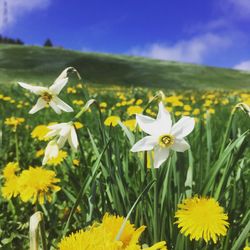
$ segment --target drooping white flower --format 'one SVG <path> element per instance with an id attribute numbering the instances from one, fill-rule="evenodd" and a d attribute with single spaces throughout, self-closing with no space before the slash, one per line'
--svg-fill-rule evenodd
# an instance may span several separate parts
<path id="1" fill-rule="evenodd" d="M 67 123 L 61 123 L 53 125 L 48 126 L 48 127 L 50 130 L 51 131 L 47 133 L 46 137 L 53 137 L 57 138 L 57 145 L 61 148 L 65 145 L 66 141 L 68 141 L 72 149 L 76 151 L 78 147 L 79 143 L 77 137 L 77 136 L 73 122 L 69 122 Z"/>
<path id="2" fill-rule="evenodd" d="M 190 148 L 190 145 L 185 141 L 184 137 L 191 133 L 194 128 L 195 122 L 194 118 L 189 117 L 185 117 L 185 116 L 172 126 L 172 122 L 171 117 L 169 113 L 165 108 L 162 102 L 160 102 L 158 114 L 156 119 L 144 115 L 138 114 L 136 116 L 136 120 L 138 124 L 143 131 L 149 135 L 143 138 L 133 145 L 131 152 L 147 151 L 154 150 L 154 168 L 158 168 L 168 159 L 170 149 L 179 152 L 183 152 Z"/>
<path id="3" fill-rule="evenodd" d="M 54 140 L 53 140 L 49 142 L 45 150 L 45 154 L 43 160 L 42 165 L 45 165 L 49 159 L 51 159 L 57 157 L 59 152 L 59 147 L 56 141 Z"/>
<path id="4" fill-rule="evenodd" d="M 39 96 L 40 96 L 37 101 L 37 102 L 33 108 L 28 113 L 33 114 L 42 109 L 48 104 L 49 104 L 52 109 L 58 114 L 61 114 L 62 111 L 69 112 L 73 112 L 73 109 L 67 104 L 58 97 L 59 94 L 68 81 L 68 72 L 71 71 L 76 71 L 73 67 L 68 67 L 62 72 L 52 85 L 48 88 L 47 87 L 35 86 L 25 83 L 22 82 L 18 82 L 19 85 L 24 88 Z"/>

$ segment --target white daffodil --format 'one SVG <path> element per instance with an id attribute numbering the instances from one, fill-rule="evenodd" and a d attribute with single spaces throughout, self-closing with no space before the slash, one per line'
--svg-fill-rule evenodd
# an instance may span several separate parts
<path id="1" fill-rule="evenodd" d="M 138 124 L 143 131 L 149 135 L 143 138 L 133 145 L 131 152 L 147 151 L 154 150 L 154 168 L 158 168 L 168 159 L 170 149 L 179 152 L 183 152 L 190 148 L 190 145 L 185 141 L 184 137 L 191 133 L 194 128 L 195 121 L 194 118 L 188 117 L 184 117 L 180 119 L 177 123 L 172 126 L 172 122 L 171 117 L 169 113 L 165 108 L 162 102 L 160 102 L 158 114 L 156 119 L 144 115 L 138 114 L 136 116 L 136 120 Z"/>
<path id="2" fill-rule="evenodd" d="M 44 156 L 42 164 L 45 165 L 49 159 L 51 159 L 57 157 L 59 152 L 59 147 L 55 140 L 53 140 L 49 142 L 45 150 L 45 156 Z"/>
<path id="3" fill-rule="evenodd" d="M 61 123 L 49 126 L 48 127 L 50 130 L 51 131 L 47 133 L 46 137 L 53 137 L 57 138 L 57 145 L 61 148 L 65 145 L 66 141 L 68 141 L 72 149 L 76 151 L 78 147 L 79 143 L 78 142 L 77 136 L 73 122 L 68 122 L 70 123 Z"/>
<path id="4" fill-rule="evenodd" d="M 31 114 L 33 114 L 42 109 L 48 104 L 49 104 L 52 109 L 58 114 L 61 114 L 62 111 L 69 112 L 73 112 L 73 109 L 67 104 L 58 97 L 59 94 L 68 81 L 68 72 L 71 71 L 78 72 L 72 67 L 68 67 L 63 71 L 55 81 L 49 88 L 45 87 L 37 86 L 33 86 L 29 84 L 21 82 L 18 82 L 19 85 L 24 88 L 27 89 L 37 95 L 40 96 L 37 101 L 37 102 L 33 108 L 28 112 Z"/>

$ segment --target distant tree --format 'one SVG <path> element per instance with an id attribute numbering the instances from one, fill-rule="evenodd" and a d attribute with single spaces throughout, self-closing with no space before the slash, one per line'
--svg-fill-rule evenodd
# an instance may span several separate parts
<path id="1" fill-rule="evenodd" d="M 18 39 L 16 39 L 16 44 L 23 45 L 24 43 L 22 40 Z"/>
<path id="2" fill-rule="evenodd" d="M 45 47 L 53 47 L 53 45 L 50 39 L 47 39 L 44 44 Z"/>
<path id="3" fill-rule="evenodd" d="M 19 39 L 15 39 L 7 37 L 0 35 L 0 44 L 16 44 L 23 45 L 24 43 L 23 41 Z"/>

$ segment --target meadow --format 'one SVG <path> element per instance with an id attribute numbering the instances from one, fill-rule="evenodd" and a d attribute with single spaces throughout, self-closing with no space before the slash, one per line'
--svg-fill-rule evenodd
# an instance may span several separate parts
<path id="1" fill-rule="evenodd" d="M 250 94 L 249 90 L 163 90 L 135 87 L 95 88 L 71 75 L 69 81 L 60 94 L 60 98 L 73 108 L 75 112 L 63 112 L 58 115 L 49 105 L 33 114 L 28 114 L 39 97 L 15 83 L 7 87 L 1 86 L 0 97 L 0 122 L 1 126 L 0 143 L 1 172 L 0 217 L 0 249 L 38 249 L 38 243 L 41 249 L 139 249 L 158 250 L 162 249 L 187 250 L 230 250 L 250 249 L 249 233 L 250 229 L 250 152 L 249 148 Z M 160 108 L 159 103 L 164 105 L 165 109 L 161 115 L 170 114 L 173 124 L 183 117 L 194 117 L 195 126 L 185 138 L 190 147 L 180 153 L 170 149 L 175 139 L 169 136 L 162 147 L 170 148 L 169 157 L 157 168 L 153 168 L 157 156 L 148 148 L 142 152 L 131 152 L 133 145 L 147 135 L 136 119 L 136 113 L 156 118 Z M 62 131 L 48 135 L 55 124 L 70 122 L 71 136 L 64 135 Z M 56 144 L 54 136 L 62 136 L 58 153 L 51 155 Z M 50 101 L 51 97 L 43 94 L 42 99 Z M 35 214 L 30 223 L 30 217 Z M 35 86 L 40 83 L 32 82 Z"/>

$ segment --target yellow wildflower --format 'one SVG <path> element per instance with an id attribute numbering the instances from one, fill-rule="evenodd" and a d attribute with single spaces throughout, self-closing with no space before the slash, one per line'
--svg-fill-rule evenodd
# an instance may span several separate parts
<path id="1" fill-rule="evenodd" d="M 77 92 L 75 88 L 69 87 L 67 89 L 67 93 L 73 93 L 73 94 Z"/>
<path id="2" fill-rule="evenodd" d="M 58 246 L 60 250 L 74 250 L 79 249 L 84 250 L 90 249 L 101 250 L 105 249 L 112 250 L 140 250 L 142 249 L 139 244 L 139 239 L 142 233 L 145 229 L 145 226 L 141 226 L 140 228 L 136 229 L 133 224 L 128 221 L 127 222 L 121 236 L 119 240 L 116 240 L 116 237 L 119 231 L 124 220 L 123 217 L 108 215 L 110 214 L 105 214 L 101 224 L 96 223 L 89 228 L 85 230 L 81 230 L 66 237 L 62 239 Z M 166 242 L 160 242 L 149 248 L 145 248 L 148 250 L 166 250 Z"/>
<path id="3" fill-rule="evenodd" d="M 136 114 L 141 114 L 143 112 L 143 108 L 139 106 L 131 106 L 127 108 L 127 112 L 129 116 Z"/>
<path id="4" fill-rule="evenodd" d="M 49 137 L 45 137 L 48 133 L 50 131 L 47 125 L 39 125 L 35 127 L 31 133 L 31 137 L 34 138 L 38 139 L 40 141 L 47 141 L 51 139 Z"/>
<path id="5" fill-rule="evenodd" d="M 47 161 L 47 164 L 50 165 L 57 166 L 61 164 L 67 157 L 68 155 L 66 151 L 60 150 L 59 151 L 57 157 L 51 158 Z"/>
<path id="6" fill-rule="evenodd" d="M 84 123 L 83 125 L 82 123 L 77 121 L 78 122 L 74 122 L 74 126 L 77 128 L 75 129 L 79 129 L 84 127 Z"/>
<path id="7" fill-rule="evenodd" d="M 220 206 L 216 200 L 212 198 L 201 198 L 195 197 L 193 198 L 185 199 L 182 203 L 178 205 L 179 209 L 174 216 L 177 218 L 176 224 L 178 224 L 178 228 L 181 228 L 181 232 L 186 236 L 190 235 L 190 239 L 200 240 L 202 237 L 207 243 L 211 238 L 215 244 L 220 235 L 225 236 L 229 225 L 228 220 L 228 216 L 224 213 L 224 209 Z"/>
<path id="8" fill-rule="evenodd" d="M 54 176 L 56 176 L 55 171 L 43 169 L 42 167 L 29 167 L 29 169 L 27 170 L 22 171 L 21 175 L 19 176 L 18 187 L 20 195 L 21 200 L 24 202 L 31 200 L 33 204 L 38 201 L 40 204 L 44 204 L 45 197 L 49 201 L 51 201 L 52 197 L 51 198 L 51 193 L 56 192 L 60 190 L 60 187 L 56 185 L 60 180 Z"/>
<path id="9" fill-rule="evenodd" d="M 136 127 L 136 120 L 134 119 L 129 119 L 131 120 L 127 120 L 122 123 L 132 131 L 134 131 Z"/>
<path id="10" fill-rule="evenodd" d="M 10 179 L 14 177 L 16 172 L 19 170 L 20 170 L 19 165 L 17 162 L 9 162 L 5 167 L 3 171 L 3 176 L 6 180 Z"/>
<path id="11" fill-rule="evenodd" d="M 11 129 L 15 132 L 17 128 L 20 124 L 24 123 L 25 119 L 24 118 L 10 117 L 11 118 L 6 118 L 5 122 L 4 123 L 9 126 L 13 128 Z"/>
<path id="12" fill-rule="evenodd" d="M 104 122 L 104 123 L 106 126 L 110 126 L 110 125 L 114 127 L 117 126 L 117 125 L 120 120 L 121 119 L 117 116 L 109 116 Z"/>
<path id="13" fill-rule="evenodd" d="M 44 155 L 45 152 L 44 149 L 41 149 L 36 152 L 36 157 L 38 158 Z"/>

